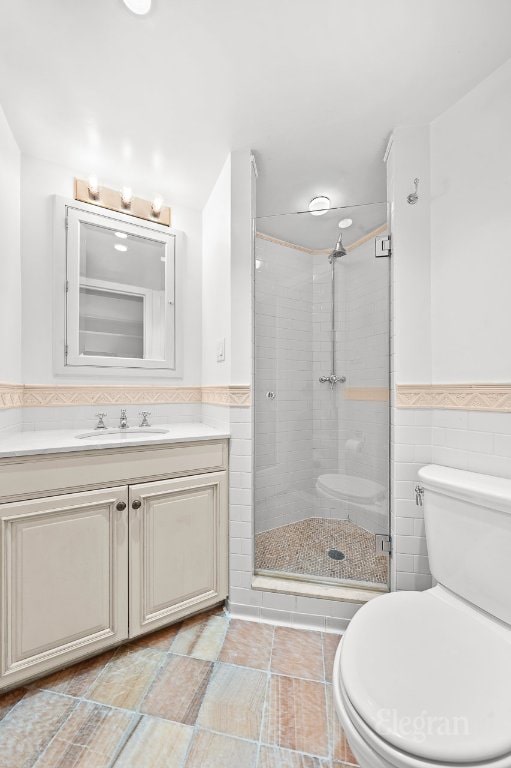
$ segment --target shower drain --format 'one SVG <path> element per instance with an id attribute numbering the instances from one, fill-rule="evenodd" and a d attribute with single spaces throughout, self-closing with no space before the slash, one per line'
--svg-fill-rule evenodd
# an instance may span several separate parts
<path id="1" fill-rule="evenodd" d="M 337 549 L 330 549 L 328 552 L 328 556 L 332 559 L 340 561 L 345 559 L 345 554 L 341 551 Z"/>

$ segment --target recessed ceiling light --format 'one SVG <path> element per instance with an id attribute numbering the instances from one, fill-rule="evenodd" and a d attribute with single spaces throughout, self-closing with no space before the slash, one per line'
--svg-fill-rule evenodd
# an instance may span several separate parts
<path id="1" fill-rule="evenodd" d="M 318 196 L 313 198 L 310 202 L 308 207 L 311 214 L 317 216 L 327 213 L 330 208 L 330 199 L 325 196 Z"/>
<path id="2" fill-rule="evenodd" d="M 120 244 L 115 244 L 114 247 L 117 251 L 124 252 L 128 251 L 127 250 L 127 246 Z"/>
<path id="3" fill-rule="evenodd" d="M 115 232 L 116 237 L 120 238 L 121 239 L 125 239 L 129 236 L 126 233 L 118 231 Z"/>
<path id="4" fill-rule="evenodd" d="M 124 0 L 125 5 L 134 13 L 138 15 L 143 15 L 148 13 L 151 7 L 151 0 Z"/>
<path id="5" fill-rule="evenodd" d="M 342 229 L 350 227 L 353 223 L 351 218 L 345 218 L 340 221 L 338 226 Z"/>

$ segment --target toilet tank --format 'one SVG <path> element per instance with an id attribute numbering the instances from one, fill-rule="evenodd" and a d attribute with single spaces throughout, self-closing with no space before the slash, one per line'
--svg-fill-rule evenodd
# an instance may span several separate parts
<path id="1" fill-rule="evenodd" d="M 424 513 L 428 551 L 431 573 L 439 583 L 461 597 L 495 617 L 511 625 L 511 480 L 434 465 L 429 465 L 419 469 L 419 481 L 424 490 Z"/>

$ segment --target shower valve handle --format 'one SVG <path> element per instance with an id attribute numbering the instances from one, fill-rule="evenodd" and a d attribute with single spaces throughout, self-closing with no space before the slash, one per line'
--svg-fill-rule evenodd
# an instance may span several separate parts
<path id="1" fill-rule="evenodd" d="M 335 384 L 340 383 L 346 383 L 346 376 L 341 376 L 339 377 L 332 373 L 330 376 L 322 376 L 318 379 L 320 383 L 329 383 L 332 390 L 334 388 Z"/>

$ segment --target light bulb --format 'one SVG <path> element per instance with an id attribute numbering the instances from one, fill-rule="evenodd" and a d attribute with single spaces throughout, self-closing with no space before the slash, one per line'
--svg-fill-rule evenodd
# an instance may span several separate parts
<path id="1" fill-rule="evenodd" d="M 93 200 L 97 200 L 99 197 L 99 188 L 98 179 L 96 175 L 90 175 L 88 181 L 88 189 L 89 195 Z"/>
<path id="2" fill-rule="evenodd" d="M 132 198 L 132 189 L 128 186 L 123 186 L 121 193 L 121 200 L 123 207 L 128 208 L 131 206 Z"/>
<path id="3" fill-rule="evenodd" d="M 342 229 L 350 227 L 353 223 L 351 218 L 345 218 L 340 221 L 338 226 Z"/>
<path id="4" fill-rule="evenodd" d="M 163 203 L 163 199 L 160 195 L 156 195 L 152 203 L 152 211 L 153 215 L 157 217 L 160 215 Z"/>
<path id="5" fill-rule="evenodd" d="M 115 244 L 114 247 L 116 250 L 121 252 L 125 252 L 128 250 L 127 247 L 127 246 L 120 244 Z"/>
<path id="6" fill-rule="evenodd" d="M 116 231 L 115 234 L 115 236 L 121 239 L 127 239 L 128 235 L 126 233 L 118 231 Z"/>

